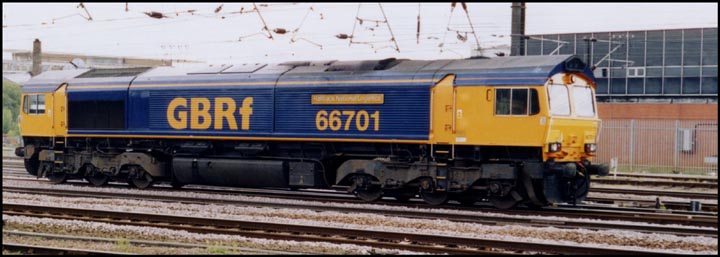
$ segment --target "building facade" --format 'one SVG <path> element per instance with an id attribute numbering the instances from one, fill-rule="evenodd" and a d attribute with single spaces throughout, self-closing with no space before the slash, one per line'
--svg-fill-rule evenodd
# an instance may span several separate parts
<path id="1" fill-rule="evenodd" d="M 717 28 L 689 28 L 684 29 L 650 30 L 532 35 L 525 41 L 525 54 L 530 55 L 573 54 L 579 55 L 596 67 L 594 71 L 597 79 L 597 98 L 601 102 L 717 103 L 718 89 L 718 33 Z"/>

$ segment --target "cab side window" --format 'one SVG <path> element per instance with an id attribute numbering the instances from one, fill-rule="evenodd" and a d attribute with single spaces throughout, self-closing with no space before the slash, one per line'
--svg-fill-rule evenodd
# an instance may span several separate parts
<path id="1" fill-rule="evenodd" d="M 30 95 L 30 109 L 29 114 L 37 114 L 37 95 Z"/>
<path id="2" fill-rule="evenodd" d="M 28 114 L 44 114 L 45 112 L 45 95 L 41 94 L 36 94 L 38 95 L 25 95 L 24 98 L 24 102 L 23 111 Z"/>
<path id="3" fill-rule="evenodd" d="M 37 96 L 38 98 L 37 103 L 37 113 L 40 114 L 44 114 L 45 112 L 45 95 L 43 94 L 41 94 Z"/>
<path id="4" fill-rule="evenodd" d="M 25 95 L 23 98 L 23 113 L 29 114 L 30 98 L 30 95 Z"/>
<path id="5" fill-rule="evenodd" d="M 496 89 L 495 114 L 498 115 L 510 115 L 525 116 L 538 114 L 540 110 L 539 105 L 538 94 L 535 89 L 522 88 L 502 89 Z"/>

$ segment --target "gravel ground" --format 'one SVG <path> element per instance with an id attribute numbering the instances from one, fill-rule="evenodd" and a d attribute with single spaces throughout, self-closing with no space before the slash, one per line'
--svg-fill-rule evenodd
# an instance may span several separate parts
<path id="1" fill-rule="evenodd" d="M 502 217 L 525 218 L 544 221 L 570 221 L 591 222 L 613 224 L 646 225 L 651 223 L 610 220 L 604 220 L 581 218 L 574 218 L 551 216 L 529 215 L 512 215 L 499 213 L 487 212 L 481 210 L 467 211 L 440 209 L 426 209 L 422 207 L 414 207 L 392 206 L 376 204 L 341 203 L 283 199 L 264 197 L 248 196 L 233 194 L 200 193 L 180 191 L 153 191 L 133 189 L 117 188 L 108 188 L 86 187 L 70 185 L 56 185 L 26 181 L 4 181 L 3 185 L 42 188 L 66 189 L 90 192 L 125 193 L 161 196 L 172 196 L 205 199 L 231 200 L 244 201 L 258 203 L 268 203 L 289 204 L 310 206 L 335 207 L 368 208 L 380 210 L 411 211 L 416 211 L 440 214 L 446 213 L 451 214 L 471 215 L 476 216 L 480 219 L 484 217 Z M 691 226 L 670 224 L 662 226 L 669 226 L 683 228 L 694 228 Z"/>
<path id="2" fill-rule="evenodd" d="M 122 240 L 118 240 L 116 243 L 102 242 L 94 242 L 75 240 L 50 239 L 39 237 L 35 237 L 12 235 L 3 235 L 3 242 L 54 247 L 81 249 L 89 249 L 103 251 L 119 252 L 141 254 L 151 254 L 155 255 L 160 254 L 211 254 L 215 251 L 222 250 L 234 254 L 243 254 L 243 252 L 238 252 L 218 248 L 181 248 L 169 247 L 149 246 L 145 245 L 141 246 L 126 243 Z"/>
<path id="3" fill-rule="evenodd" d="M 653 250 L 661 250 L 678 253 L 717 254 L 717 239 L 706 237 L 685 237 L 617 230 L 594 231 L 583 229 L 562 229 L 550 227 L 540 228 L 514 225 L 500 226 L 492 226 L 443 220 L 413 219 L 370 214 L 354 214 L 334 212 L 320 212 L 298 209 L 280 209 L 226 205 L 207 205 L 166 203 L 162 202 L 118 199 L 68 198 L 12 193 L 4 193 L 3 198 L 4 202 L 15 203 L 26 203 L 49 206 L 69 206 L 107 210 L 170 214 L 182 216 L 207 217 L 304 225 L 339 227 L 370 230 L 403 232 L 481 238 L 508 241 L 521 241 L 570 245 L 607 246 L 618 246 L 623 248 Z"/>
<path id="4" fill-rule="evenodd" d="M 422 253 L 401 250 L 383 249 L 347 244 L 338 244 L 319 242 L 303 242 L 261 239 L 230 235 L 192 233 L 182 230 L 176 230 L 139 226 L 117 225 L 99 222 L 92 222 L 73 220 L 64 220 L 7 215 L 3 214 L 3 219 L 5 223 L 3 230 L 11 230 L 59 234 L 76 236 L 99 237 L 106 237 L 111 234 L 113 238 L 132 240 L 145 240 L 200 244 L 216 246 L 206 250 L 215 251 L 224 251 L 222 247 L 238 247 L 303 253 L 326 254 L 426 254 Z M 5 240 L 5 234 L 2 239 Z"/>

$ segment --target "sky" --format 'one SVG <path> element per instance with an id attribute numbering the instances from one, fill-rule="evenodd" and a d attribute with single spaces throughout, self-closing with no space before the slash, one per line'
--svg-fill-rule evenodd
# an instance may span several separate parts
<path id="1" fill-rule="evenodd" d="M 268 63 L 298 60 L 349 60 L 395 58 L 429 59 L 468 58 L 478 46 L 488 55 L 510 48 L 511 7 L 509 3 L 467 3 L 467 13 L 459 3 L 453 10 L 450 3 L 309 3 L 227 3 L 108 3 L 28 3 L 3 3 L 3 49 L 31 50 L 34 38 L 40 38 L 44 52 L 53 52 L 163 59 L 182 59 L 200 61 L 212 64 L 239 63 Z M 526 3 L 526 34 L 540 34 L 684 28 L 717 27 L 718 3 Z M 156 12 L 166 17 L 159 19 L 149 17 L 146 13 Z M 353 35 L 352 39 L 338 39 L 338 34 Z M 418 14 L 420 18 L 420 32 L 418 36 Z"/>

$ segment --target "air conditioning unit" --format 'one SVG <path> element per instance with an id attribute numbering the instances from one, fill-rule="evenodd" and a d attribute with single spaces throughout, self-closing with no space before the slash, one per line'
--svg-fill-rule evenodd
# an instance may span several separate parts
<path id="1" fill-rule="evenodd" d="M 691 129 L 679 129 L 677 132 L 677 150 L 684 152 L 691 153 L 693 152 L 693 144 L 694 146 L 693 137 L 693 130 Z"/>

